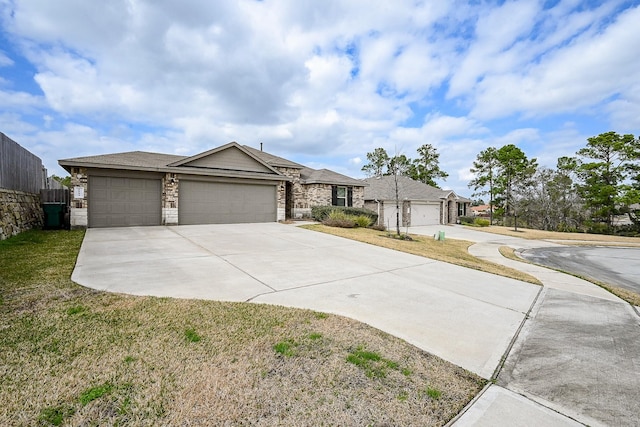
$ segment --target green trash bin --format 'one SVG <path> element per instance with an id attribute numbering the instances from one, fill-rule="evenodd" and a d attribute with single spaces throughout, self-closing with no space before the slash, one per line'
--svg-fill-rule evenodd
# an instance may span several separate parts
<path id="1" fill-rule="evenodd" d="M 62 228 L 64 215 L 64 211 L 65 205 L 58 203 L 43 203 L 44 219 L 44 228 Z"/>
<path id="2" fill-rule="evenodd" d="M 439 231 L 438 240 L 440 241 L 444 241 L 445 239 L 445 232 L 443 231 Z"/>

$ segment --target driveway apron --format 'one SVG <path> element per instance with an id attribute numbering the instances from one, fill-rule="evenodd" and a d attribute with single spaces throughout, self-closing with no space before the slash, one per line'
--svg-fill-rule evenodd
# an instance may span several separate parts
<path id="1" fill-rule="evenodd" d="M 317 310 L 348 316 L 400 337 L 417 346 L 486 378 L 491 378 L 541 287 L 526 283 L 288 225 L 268 223 L 252 224 L 96 229 L 88 229 L 72 279 L 82 285 L 97 289 L 131 294 L 266 303 Z"/>

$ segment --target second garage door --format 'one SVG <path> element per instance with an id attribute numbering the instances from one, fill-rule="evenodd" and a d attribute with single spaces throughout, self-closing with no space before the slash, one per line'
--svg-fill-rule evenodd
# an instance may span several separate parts
<path id="1" fill-rule="evenodd" d="M 413 202 L 411 204 L 411 226 L 430 225 L 440 224 L 440 204 L 421 204 Z"/>
<path id="2" fill-rule="evenodd" d="M 252 223 L 263 222 L 275 222 L 277 218 L 276 193 L 276 185 L 212 182 L 181 180 L 179 186 L 179 223 L 183 225 L 196 224 Z"/>

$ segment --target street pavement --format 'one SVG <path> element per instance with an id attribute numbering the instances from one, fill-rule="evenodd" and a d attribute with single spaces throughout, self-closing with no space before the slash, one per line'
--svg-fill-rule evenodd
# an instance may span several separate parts
<path id="1" fill-rule="evenodd" d="M 520 253 L 522 257 L 533 262 L 587 277 L 592 279 L 640 293 L 640 247 L 587 247 L 567 246 L 569 247 L 535 248 L 525 250 Z"/>

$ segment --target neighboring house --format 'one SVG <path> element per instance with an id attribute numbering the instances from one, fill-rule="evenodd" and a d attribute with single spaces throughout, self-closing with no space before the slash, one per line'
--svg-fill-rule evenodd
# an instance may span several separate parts
<path id="1" fill-rule="evenodd" d="M 453 190 L 442 190 L 414 180 L 405 176 L 398 176 L 398 210 L 396 206 L 396 188 L 394 176 L 384 176 L 376 178 L 368 178 L 363 181 L 369 185 L 364 190 L 365 207 L 378 213 L 379 217 L 378 224 L 393 228 L 396 224 L 396 212 L 400 213 L 401 226 L 413 226 L 456 223 L 459 216 L 466 216 L 470 211 L 471 200 L 458 196 Z"/>
<path id="2" fill-rule="evenodd" d="M 480 205 L 476 206 L 471 206 L 470 210 L 473 216 L 488 217 L 490 216 L 491 208 L 489 205 Z"/>
<path id="3" fill-rule="evenodd" d="M 311 215 L 311 207 L 329 205 L 364 207 L 364 182 L 325 169 L 316 170 L 235 142 L 190 157 L 138 151 L 59 160 L 59 164 L 70 173 L 72 182 L 71 221 L 72 228 L 155 225 L 269 222 Z"/>
<path id="4" fill-rule="evenodd" d="M 640 210 L 640 204 L 633 204 L 629 206 L 630 213 L 627 213 L 619 215 L 614 215 L 612 219 L 612 226 L 629 226 L 634 224 L 633 218 L 637 218 L 637 214 L 636 212 Z"/>

